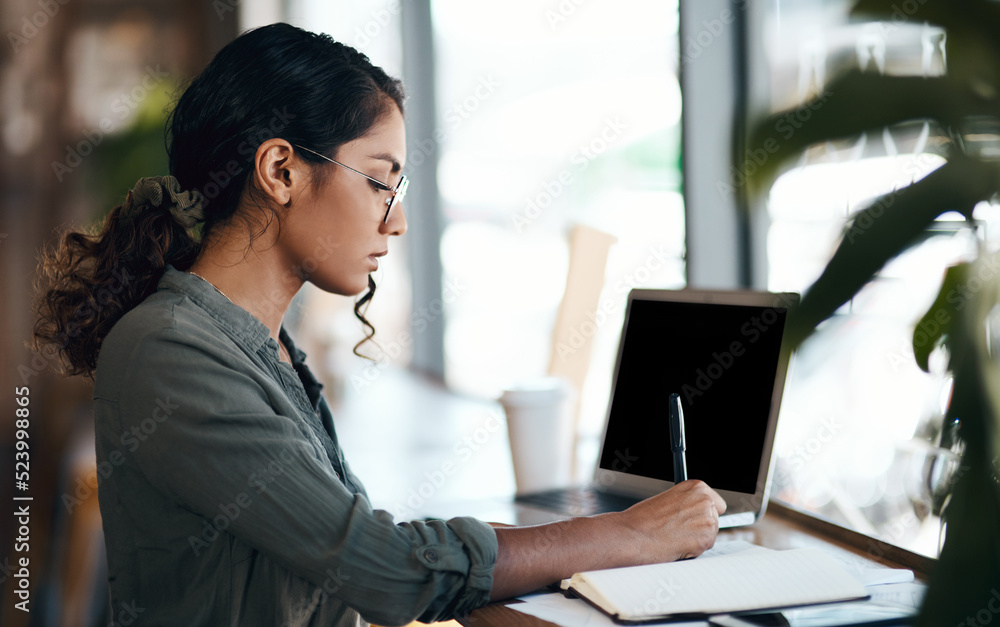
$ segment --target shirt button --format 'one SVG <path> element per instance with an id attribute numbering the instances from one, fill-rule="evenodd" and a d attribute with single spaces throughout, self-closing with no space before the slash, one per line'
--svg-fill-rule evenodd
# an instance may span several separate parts
<path id="1" fill-rule="evenodd" d="M 438 554 L 432 549 L 426 549 L 423 554 L 426 560 L 431 563 L 436 563 L 438 560 Z"/>

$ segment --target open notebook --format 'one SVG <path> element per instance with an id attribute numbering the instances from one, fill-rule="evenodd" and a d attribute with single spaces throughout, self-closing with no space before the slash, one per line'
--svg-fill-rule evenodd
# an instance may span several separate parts
<path id="1" fill-rule="evenodd" d="M 640 622 L 669 619 L 700 618 L 708 615 L 752 610 L 775 609 L 811 604 L 863 599 L 869 596 L 864 586 L 833 559 L 818 549 L 805 548 L 781 551 L 750 551 L 691 560 L 585 572 L 573 575 L 568 588 L 619 622 Z"/>

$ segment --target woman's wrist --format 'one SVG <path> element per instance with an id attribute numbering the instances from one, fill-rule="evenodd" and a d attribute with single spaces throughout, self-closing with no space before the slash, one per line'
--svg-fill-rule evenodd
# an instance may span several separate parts
<path id="1" fill-rule="evenodd" d="M 622 512 L 612 512 L 590 517 L 591 519 L 599 522 L 601 528 L 595 529 L 596 539 L 593 545 L 603 547 L 603 551 L 600 557 L 602 564 L 599 568 L 611 568 L 636 564 L 642 561 L 642 546 L 645 540 L 644 536 L 633 523 L 632 517 L 627 510 Z"/>

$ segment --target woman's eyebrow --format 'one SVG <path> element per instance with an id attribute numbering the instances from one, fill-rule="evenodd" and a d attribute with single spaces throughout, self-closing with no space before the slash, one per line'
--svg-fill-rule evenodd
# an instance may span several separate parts
<path id="1" fill-rule="evenodd" d="M 399 162 L 390 154 L 386 153 L 379 153 L 368 156 L 369 158 L 387 161 L 392 164 L 391 172 L 393 173 L 401 171 L 401 166 Z"/>

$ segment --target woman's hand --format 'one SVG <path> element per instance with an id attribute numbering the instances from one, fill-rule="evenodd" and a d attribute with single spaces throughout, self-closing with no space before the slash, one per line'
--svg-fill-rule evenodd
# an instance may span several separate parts
<path id="1" fill-rule="evenodd" d="M 719 516 L 726 511 L 726 504 L 720 495 L 700 480 L 687 480 L 662 493 L 640 502 L 621 513 L 611 515 L 620 517 L 619 524 L 631 534 L 630 543 L 636 550 L 632 560 L 633 564 L 664 562 L 698 556 L 713 546 L 718 530 Z"/>
<path id="2" fill-rule="evenodd" d="M 697 556 L 714 545 L 719 517 L 726 509 L 725 501 L 702 481 L 693 480 L 680 483 L 665 492 L 645 500 L 622 512 L 604 514 L 527 527 L 505 527 L 494 525 L 499 545 L 491 599 L 496 600 L 533 590 L 583 571 L 668 561 Z"/>

